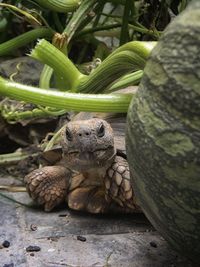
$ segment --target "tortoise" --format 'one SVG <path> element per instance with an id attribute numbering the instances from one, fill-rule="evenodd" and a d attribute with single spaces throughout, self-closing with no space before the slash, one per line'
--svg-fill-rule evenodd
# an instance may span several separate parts
<path id="1" fill-rule="evenodd" d="M 31 198 L 39 204 L 43 206 L 45 211 L 51 211 L 53 208 L 66 201 L 69 208 L 75 210 L 83 211 L 91 213 L 98 213 L 119 212 L 124 213 L 141 212 L 141 209 L 137 203 L 130 180 L 130 175 L 129 168 L 125 153 L 124 134 L 124 122 L 121 123 L 122 132 L 118 128 L 116 134 L 116 126 L 119 126 L 120 121 L 118 117 L 116 125 L 114 119 L 111 124 L 115 126 L 115 136 L 111 126 L 107 121 L 101 118 L 88 118 L 76 116 L 76 119 L 67 123 L 62 130 L 60 143 L 62 147 L 49 152 L 57 153 L 53 160 L 49 160 L 48 156 L 44 157 L 52 166 L 47 166 L 37 169 L 26 175 L 24 179 L 27 190 Z"/>

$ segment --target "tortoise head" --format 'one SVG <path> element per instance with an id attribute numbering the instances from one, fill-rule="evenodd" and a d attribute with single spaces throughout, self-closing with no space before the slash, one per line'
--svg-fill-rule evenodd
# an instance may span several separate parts
<path id="1" fill-rule="evenodd" d="M 97 168 L 101 168 L 108 165 L 112 162 L 115 155 L 116 151 L 114 144 L 114 138 L 113 131 L 111 127 L 105 120 L 95 118 L 89 120 L 75 121 L 69 122 L 64 128 L 62 132 L 62 139 L 61 144 L 63 153 L 63 157 L 65 161 L 67 166 L 71 169 L 79 171 L 86 171 L 89 169 Z"/>

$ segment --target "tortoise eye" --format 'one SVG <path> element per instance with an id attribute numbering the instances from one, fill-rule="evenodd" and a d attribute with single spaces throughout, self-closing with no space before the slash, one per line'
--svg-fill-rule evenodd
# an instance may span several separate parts
<path id="1" fill-rule="evenodd" d="M 66 128 L 66 137 L 68 141 L 72 141 L 73 137 L 72 134 L 68 128 Z"/>
<path id="2" fill-rule="evenodd" d="M 103 122 L 98 129 L 97 133 L 98 137 L 103 137 L 105 134 L 105 125 L 104 127 Z"/>

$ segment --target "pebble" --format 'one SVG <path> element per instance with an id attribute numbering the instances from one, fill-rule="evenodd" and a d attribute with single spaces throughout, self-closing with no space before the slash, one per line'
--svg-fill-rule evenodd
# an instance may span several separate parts
<path id="1" fill-rule="evenodd" d="M 5 249 L 6 248 L 10 247 L 10 242 L 6 240 L 2 243 L 2 245 Z"/>
<path id="2" fill-rule="evenodd" d="M 14 267 L 14 264 L 12 263 L 8 264 L 4 264 L 3 267 Z"/>
<path id="3" fill-rule="evenodd" d="M 42 249 L 38 246 L 33 246 L 31 245 L 27 247 L 26 250 L 28 252 L 37 252 L 41 250 Z"/>
<path id="4" fill-rule="evenodd" d="M 82 236 L 77 236 L 77 240 L 84 242 L 86 241 L 86 238 Z"/>
<path id="5" fill-rule="evenodd" d="M 30 228 L 32 231 L 36 231 L 37 229 L 37 225 L 33 224 L 32 225 L 31 223 Z"/>
<path id="6" fill-rule="evenodd" d="M 62 217 L 68 217 L 68 215 L 66 214 L 60 214 L 57 216 Z"/>
<path id="7" fill-rule="evenodd" d="M 153 241 L 151 241 L 150 243 L 150 247 L 151 245 L 152 247 L 157 248 L 157 243 Z"/>

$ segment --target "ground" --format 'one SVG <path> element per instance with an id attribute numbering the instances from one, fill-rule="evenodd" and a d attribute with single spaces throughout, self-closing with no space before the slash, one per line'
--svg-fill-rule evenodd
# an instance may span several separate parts
<path id="1" fill-rule="evenodd" d="M 8 249 L 1 245 L 0 254 L 0 266 L 5 267 L 63 267 L 61 266 L 86 267 L 94 266 L 99 267 L 117 266 L 130 267 L 193 267 L 188 263 L 169 247 L 167 243 L 150 224 L 144 215 L 130 215 L 100 216 L 90 215 L 78 212 L 71 211 L 64 205 L 57 210 L 46 214 L 42 209 L 34 206 L 31 208 L 20 205 L 6 199 L 0 195 L 0 245 L 6 240 L 10 242 Z M 3 193 L 21 202 L 30 204 L 31 201 L 26 192 L 22 193 Z M 0 184 L 9 184 L 16 183 L 15 178 L 2 176 L 0 179 Z M 26 251 L 29 246 L 38 246 L 41 251 Z"/>

